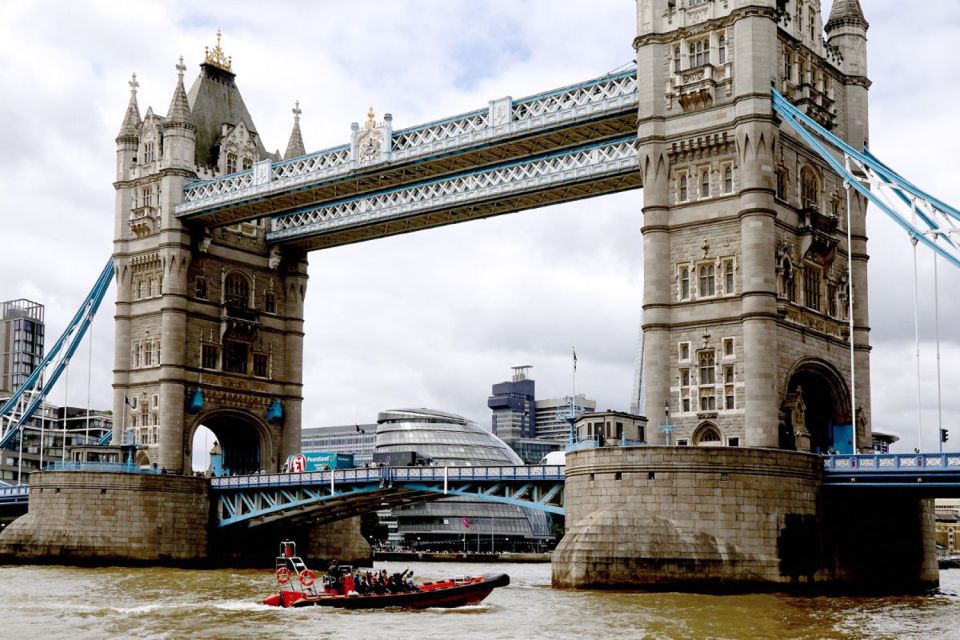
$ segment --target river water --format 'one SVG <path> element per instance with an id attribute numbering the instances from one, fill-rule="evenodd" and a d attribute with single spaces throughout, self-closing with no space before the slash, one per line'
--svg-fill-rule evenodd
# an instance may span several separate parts
<path id="1" fill-rule="evenodd" d="M 0 567 L 0 639 L 70 639 L 135 638 L 158 639 L 310 639 L 340 638 L 348 640 L 517 639 L 767 639 L 960 638 L 960 569 L 942 571 L 940 593 L 915 597 L 800 597 L 781 595 L 712 596 L 664 593 L 583 592 L 550 589 L 550 564 L 382 563 L 375 565 L 395 572 L 410 566 L 421 580 L 472 573 L 505 572 L 511 576 L 511 586 L 497 590 L 481 605 L 451 610 L 349 612 L 325 609 L 278 609 L 257 604 L 276 589 L 272 571 L 99 568 L 95 569 L 37 566 Z"/>

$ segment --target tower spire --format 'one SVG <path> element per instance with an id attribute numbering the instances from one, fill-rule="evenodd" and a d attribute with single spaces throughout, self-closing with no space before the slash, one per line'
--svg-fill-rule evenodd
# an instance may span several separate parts
<path id="1" fill-rule="evenodd" d="M 193 126 L 193 120 L 183 81 L 185 67 L 183 63 L 183 57 L 180 56 L 179 61 L 176 67 L 178 74 L 178 82 L 168 110 L 167 117 L 168 123 Z"/>
<path id="2" fill-rule="evenodd" d="M 828 21 L 825 26 L 825 31 L 829 32 L 840 26 L 848 25 L 858 27 L 865 30 L 870 26 L 866 20 L 861 6 L 859 0 L 834 0 Z"/>
<path id="3" fill-rule="evenodd" d="M 133 73 L 129 82 L 130 90 L 130 98 L 120 131 L 117 138 L 117 142 L 127 139 L 132 139 L 135 141 L 139 134 L 140 127 L 142 122 L 140 116 L 136 95 L 139 84 L 136 78 L 136 73 Z"/>
<path id="4" fill-rule="evenodd" d="M 299 101 L 297 100 L 293 109 L 294 121 L 293 127 L 284 156 L 284 160 L 304 155 L 306 153 L 301 131 L 300 126 L 300 116 L 302 112 L 299 106 Z"/>

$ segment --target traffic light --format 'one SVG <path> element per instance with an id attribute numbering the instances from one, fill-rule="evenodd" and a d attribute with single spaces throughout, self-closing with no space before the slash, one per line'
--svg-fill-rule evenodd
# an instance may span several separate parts
<path id="1" fill-rule="evenodd" d="M 940 441 L 943 443 L 947 442 L 949 435 L 948 429 L 944 428 L 940 428 Z"/>

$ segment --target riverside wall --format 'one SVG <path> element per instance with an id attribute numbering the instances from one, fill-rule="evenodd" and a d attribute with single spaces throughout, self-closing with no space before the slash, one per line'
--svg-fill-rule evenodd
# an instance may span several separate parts
<path id="1" fill-rule="evenodd" d="M 843 589 L 909 592 L 937 585 L 932 509 L 928 502 L 906 497 L 823 491 L 821 458 L 809 454 L 769 449 L 681 447 L 613 447 L 568 453 L 565 496 L 567 532 L 553 556 L 553 586 L 581 588 L 630 588 L 711 591 L 756 591 L 802 589 Z"/>

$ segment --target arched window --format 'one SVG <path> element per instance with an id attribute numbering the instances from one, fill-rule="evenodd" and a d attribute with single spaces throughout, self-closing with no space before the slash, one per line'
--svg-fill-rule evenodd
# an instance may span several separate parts
<path id="1" fill-rule="evenodd" d="M 704 263 L 699 266 L 699 278 L 698 297 L 709 297 L 716 295 L 716 286 L 715 267 L 713 263 Z"/>
<path id="2" fill-rule="evenodd" d="M 811 167 L 805 166 L 801 172 L 801 193 L 802 207 L 817 210 L 819 210 L 820 192 L 820 184 L 816 174 Z"/>
<path id="3" fill-rule="evenodd" d="M 680 202 L 688 201 L 688 181 L 686 173 L 681 173 L 679 179 L 679 191 L 678 198 Z"/>
<path id="4" fill-rule="evenodd" d="M 674 73 L 678 75 L 681 71 L 681 49 L 679 45 L 674 48 Z"/>
<path id="5" fill-rule="evenodd" d="M 700 426 L 693 436 L 694 444 L 698 446 L 722 446 L 722 439 L 719 429 L 710 422 Z"/>
<path id="6" fill-rule="evenodd" d="M 700 197 L 705 198 L 710 196 L 710 169 L 705 169 L 701 171 L 700 178 Z"/>
<path id="7" fill-rule="evenodd" d="M 245 157 L 242 161 L 242 168 L 244 171 L 253 169 L 253 161 L 250 157 Z"/>
<path id="8" fill-rule="evenodd" d="M 718 61 L 721 65 L 726 63 L 727 44 L 725 35 L 720 35 L 718 39 Z"/>
<path id="9" fill-rule="evenodd" d="M 723 189 L 724 193 L 729 194 L 733 192 L 733 171 L 731 165 L 726 165 L 723 171 Z"/>
<path id="10" fill-rule="evenodd" d="M 694 42 L 689 43 L 689 67 L 694 68 L 710 63 L 709 43 L 708 40 L 701 39 Z"/>
<path id="11" fill-rule="evenodd" d="M 249 283 L 246 277 L 239 273 L 233 272 L 226 276 L 224 287 L 224 304 L 231 306 L 245 308 L 249 307 Z"/>

